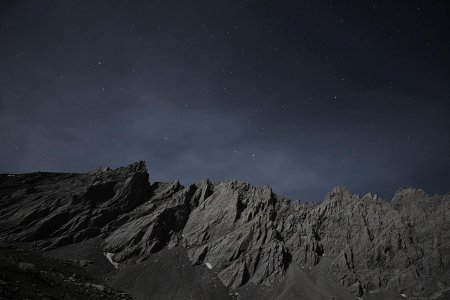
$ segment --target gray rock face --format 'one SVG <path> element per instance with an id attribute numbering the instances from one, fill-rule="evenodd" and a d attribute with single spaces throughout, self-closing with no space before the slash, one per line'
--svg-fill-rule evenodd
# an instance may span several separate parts
<path id="1" fill-rule="evenodd" d="M 109 227 L 113 227 L 122 220 L 116 218 L 122 216 L 148 200 L 150 187 L 145 162 L 139 162 L 124 168 L 89 174 L 73 174 L 37 173 L 13 176 L 13 177 L 2 175 L 1 182 L 0 219 L 1 237 L 24 242 L 45 240 L 41 245 L 47 247 L 56 247 L 83 240 L 107 232 Z"/>
<path id="2" fill-rule="evenodd" d="M 221 281 L 232 290 L 249 283 L 259 285 L 272 286 L 284 278 L 289 267 L 293 264 L 306 269 L 320 268 L 332 275 L 335 280 L 358 296 L 383 288 L 414 296 L 429 296 L 437 290 L 443 292 L 450 287 L 450 196 L 429 196 L 422 190 L 410 188 L 399 189 L 390 203 L 373 194 L 363 196 L 355 195 L 343 188 L 335 188 L 327 194 L 323 202 L 309 204 L 293 202 L 275 195 L 269 187 L 254 187 L 244 182 L 230 181 L 214 184 L 207 180 L 185 187 L 178 182 L 148 184 L 148 172 L 143 161 L 117 170 L 104 169 L 88 174 L 71 174 L 37 173 L 12 176 L 0 175 L 0 238 L 25 242 L 36 241 L 41 248 L 53 248 L 99 236 L 104 238 L 104 253 L 112 253 L 113 261 L 120 263 L 135 257 L 145 257 L 166 248 L 185 247 L 192 265 L 205 265 L 216 270 Z"/>
<path id="3" fill-rule="evenodd" d="M 220 270 L 219 276 L 225 285 L 232 288 L 236 288 L 250 281 L 251 283 L 270 285 L 282 279 L 290 261 L 290 255 L 286 250 L 280 234 L 275 227 L 276 210 L 275 205 L 276 201 L 271 189 L 267 187 L 261 188 L 252 187 L 242 182 L 231 181 L 221 183 L 214 187 L 213 193 L 208 198 L 200 198 L 199 205 L 192 211 L 188 221 L 184 227 L 183 234 L 190 258 L 195 264 L 207 262 Z"/>

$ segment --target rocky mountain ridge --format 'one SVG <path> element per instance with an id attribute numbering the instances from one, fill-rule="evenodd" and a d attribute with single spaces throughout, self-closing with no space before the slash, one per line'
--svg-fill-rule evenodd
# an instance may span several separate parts
<path id="1" fill-rule="evenodd" d="M 0 175 L 0 240 L 32 244 L 44 251 L 82 242 L 98 236 L 103 240 L 103 251 L 110 261 L 120 267 L 131 260 L 142 261 L 162 250 L 183 247 L 193 265 L 201 265 L 217 271 L 217 276 L 226 287 L 232 290 L 251 284 L 271 287 L 284 280 L 289 268 L 295 265 L 306 270 L 319 268 L 332 275 L 335 281 L 360 297 L 381 289 L 389 289 L 410 298 L 425 297 L 436 299 L 447 295 L 450 285 L 450 195 L 428 196 L 423 190 L 412 188 L 399 189 L 390 203 L 371 193 L 361 196 L 353 194 L 344 188 L 334 188 L 321 203 L 297 203 L 275 195 L 269 187 L 255 187 L 241 181 L 227 181 L 215 184 L 208 180 L 184 187 L 177 181 L 165 183 L 149 183 L 149 177 L 144 161 L 113 170 L 108 168 L 85 174 L 36 173 L 16 175 Z"/>

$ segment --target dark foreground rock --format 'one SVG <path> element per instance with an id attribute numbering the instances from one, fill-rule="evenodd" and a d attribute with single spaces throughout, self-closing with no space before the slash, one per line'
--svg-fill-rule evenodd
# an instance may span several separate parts
<path id="1" fill-rule="evenodd" d="M 67 260 L 60 260 L 45 256 L 39 253 L 14 246 L 6 246 L 0 246 L 0 275 L 3 278 L 0 283 L 0 299 L 90 299 L 133 299 L 125 293 L 105 285 L 94 278 L 85 270 L 71 261 Z"/>
<path id="2" fill-rule="evenodd" d="M 15 175 L 0 175 L 0 239 L 16 243 L 26 243 L 49 253 L 78 248 L 94 238 L 97 242 L 94 259 L 101 257 L 115 275 L 113 282 L 124 284 L 123 272 L 144 267 L 129 267 L 147 263 L 157 254 L 176 249 L 185 253 L 193 267 L 210 270 L 228 290 L 226 297 L 252 297 L 251 289 L 263 299 L 263 293 L 285 299 L 297 293 L 309 294 L 300 287 L 310 286 L 309 291 L 321 286 L 330 291 L 317 298 L 352 299 L 351 294 L 367 299 L 377 294 L 379 298 L 408 297 L 444 298 L 450 288 L 450 196 L 429 196 L 421 189 L 403 188 L 397 192 L 390 203 L 372 194 L 361 196 L 353 194 L 343 188 L 334 188 L 321 203 L 297 203 L 275 195 L 269 187 L 254 187 L 244 182 L 230 181 L 215 184 L 207 180 L 185 187 L 178 182 L 149 184 L 147 171 L 143 161 L 117 170 L 103 169 L 87 174 L 38 173 Z M 154 266 L 152 270 L 163 272 L 164 268 Z M 92 269 L 103 276 L 108 272 Z M 147 297 L 155 295 L 155 286 Z"/>

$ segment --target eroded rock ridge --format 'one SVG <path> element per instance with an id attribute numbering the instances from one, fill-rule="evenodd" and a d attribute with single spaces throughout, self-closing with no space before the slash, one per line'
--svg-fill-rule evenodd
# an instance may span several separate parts
<path id="1" fill-rule="evenodd" d="M 192 263 L 217 269 L 220 280 L 232 290 L 248 283 L 271 286 L 282 280 L 291 264 L 310 269 L 320 265 L 331 273 L 335 280 L 359 296 L 381 287 L 417 295 L 431 294 L 430 286 L 443 292 L 449 285 L 450 243 L 450 195 L 430 196 L 420 189 L 408 188 L 399 189 L 390 203 L 373 194 L 361 196 L 353 194 L 344 188 L 336 187 L 319 203 L 297 203 L 276 195 L 267 187 L 255 187 L 241 181 L 227 181 L 215 184 L 208 180 L 184 187 L 178 181 L 165 183 L 157 182 L 150 184 L 145 162 L 139 162 L 126 167 L 113 170 L 107 168 L 84 174 L 37 173 L 14 175 L 0 175 L 0 238 L 20 242 L 35 242 L 40 249 L 52 249 L 99 236 L 104 239 L 103 251 L 119 264 L 131 258 L 148 256 L 165 248 L 184 247 Z"/>

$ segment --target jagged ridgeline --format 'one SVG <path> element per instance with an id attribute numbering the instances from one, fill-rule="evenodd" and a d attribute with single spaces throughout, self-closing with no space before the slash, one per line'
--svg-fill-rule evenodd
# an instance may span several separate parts
<path id="1" fill-rule="evenodd" d="M 186 253 L 192 265 L 214 270 L 216 275 L 228 290 L 243 290 L 247 287 L 276 287 L 285 284 L 293 269 L 312 276 L 328 278 L 354 295 L 368 299 L 375 291 L 387 290 L 410 297 L 444 297 L 450 285 L 450 196 L 428 196 L 423 190 L 411 188 L 400 189 L 390 203 L 370 193 L 364 196 L 355 195 L 343 188 L 334 188 L 321 203 L 298 203 L 275 195 L 269 187 L 255 187 L 241 181 L 227 181 L 215 184 L 208 180 L 185 187 L 177 181 L 165 183 L 157 182 L 149 184 L 149 176 L 144 162 L 138 162 L 123 168 L 113 170 L 106 168 L 83 174 L 42 172 L 16 175 L 0 175 L 0 237 L 2 241 L 29 243 L 45 252 L 97 238 L 102 241 L 100 251 L 107 254 L 109 260 L 120 270 L 124 266 L 140 263 L 162 251 L 175 248 Z M 293 282 L 300 287 L 303 282 Z"/>

